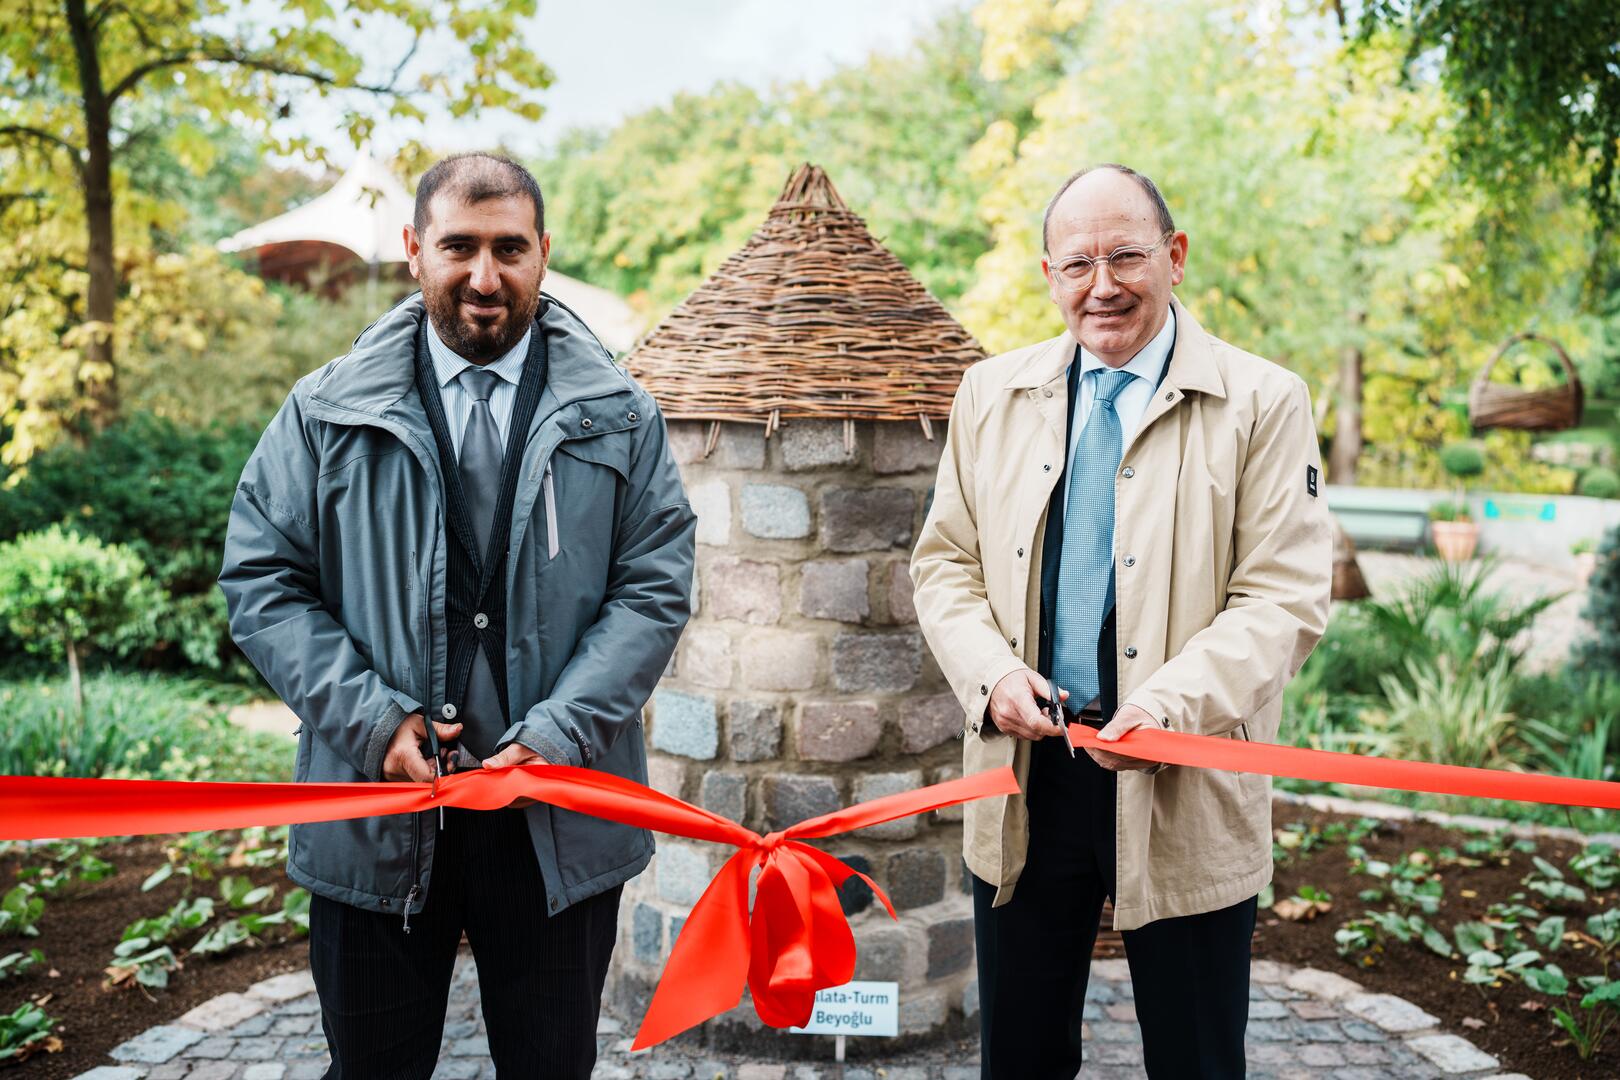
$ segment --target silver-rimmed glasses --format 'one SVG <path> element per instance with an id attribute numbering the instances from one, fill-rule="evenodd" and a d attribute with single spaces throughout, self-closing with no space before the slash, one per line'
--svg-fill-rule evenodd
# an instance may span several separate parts
<path id="1" fill-rule="evenodd" d="M 1122 283 L 1132 283 L 1142 280 L 1146 275 L 1154 255 L 1175 233 L 1166 230 L 1155 244 L 1147 247 L 1136 245 L 1121 246 L 1102 258 L 1095 260 L 1085 256 L 1077 256 L 1060 263 L 1049 264 L 1055 281 L 1067 290 L 1076 291 L 1089 287 L 1094 281 L 1098 262 L 1106 262 L 1115 281 Z"/>

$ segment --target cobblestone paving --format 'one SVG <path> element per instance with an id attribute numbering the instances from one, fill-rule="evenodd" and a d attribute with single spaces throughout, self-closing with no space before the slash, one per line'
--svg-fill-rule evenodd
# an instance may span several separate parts
<path id="1" fill-rule="evenodd" d="M 1439 1030 L 1437 1019 L 1401 998 L 1364 992 L 1359 985 L 1332 973 L 1256 961 L 1253 971 L 1248 1039 L 1249 1076 L 1255 1080 L 1415 1080 L 1451 1077 L 1527 1080 L 1519 1074 L 1503 1074 L 1495 1060 L 1462 1037 Z M 323 1075 L 329 1058 L 308 971 L 268 979 L 243 992 L 222 995 L 113 1049 L 109 1063 L 79 1075 L 78 1080 L 315 1080 Z M 599 1030 L 598 1080 L 978 1080 L 977 1057 L 954 1046 L 838 1066 L 829 1060 L 792 1063 L 714 1054 L 676 1044 L 632 1056 L 629 1020 L 604 1014 Z M 1141 1044 L 1125 961 L 1095 961 L 1084 1017 L 1089 1048 L 1084 1076 L 1110 1079 L 1143 1076 Z M 475 967 L 465 952 L 458 960 L 436 1079 L 475 1080 L 495 1077 L 479 1009 Z M 803 1040 L 806 1056 L 825 1051 L 828 1040 Z"/>

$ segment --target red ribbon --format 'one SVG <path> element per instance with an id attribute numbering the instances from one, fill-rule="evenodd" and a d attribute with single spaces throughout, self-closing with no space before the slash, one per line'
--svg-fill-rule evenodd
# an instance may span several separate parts
<path id="1" fill-rule="evenodd" d="M 0 840 L 174 832 L 309 822 L 422 811 L 439 806 L 498 810 L 521 796 L 630 825 L 738 847 L 689 914 L 634 1043 L 636 1050 L 656 1044 L 738 1005 L 746 984 L 762 1021 L 772 1026 L 801 1026 L 808 1020 L 817 990 L 850 981 L 855 965 L 854 939 L 837 899 L 837 888 L 857 871 L 801 840 L 825 837 L 970 800 L 1019 791 L 1011 769 L 1003 768 L 850 807 L 764 836 L 707 811 L 614 775 L 560 766 L 525 766 L 452 775 L 442 780 L 436 797 L 428 784 L 322 783 L 278 784 L 173 782 L 0 776 Z M 1463 796 L 1620 809 L 1620 783 L 1399 760 L 1141 728 L 1105 744 L 1089 726 L 1070 726 L 1072 744 L 1177 765 Z M 760 869 L 751 913 L 748 883 L 756 865 Z M 860 875 L 893 914 L 887 895 L 864 875 Z"/>
<path id="2" fill-rule="evenodd" d="M 1588 780 L 1557 776 L 1375 757 L 1235 739 L 1174 732 L 1150 727 L 1135 728 L 1113 743 L 1098 740 L 1096 730 L 1082 725 L 1069 725 L 1071 744 L 1158 762 L 1290 778 L 1440 794 L 1620 810 L 1620 782 Z"/>
<path id="3" fill-rule="evenodd" d="M 406 783 L 215 783 L 0 776 L 0 840 L 174 832 L 301 823 L 420 811 L 442 806 L 484 810 L 503 808 L 520 797 L 660 832 L 733 845 L 738 849 L 690 912 L 634 1042 L 635 1049 L 652 1046 L 738 1005 L 746 984 L 761 1020 L 774 1027 L 802 1026 L 809 1018 L 817 990 L 848 982 L 854 974 L 855 942 L 836 892 L 851 875 L 861 876 L 894 916 L 889 898 L 870 878 L 800 840 L 825 837 L 990 795 L 1015 794 L 1019 788 L 1009 767 L 862 803 L 764 836 L 717 815 L 623 778 L 579 768 L 540 765 L 454 774 L 441 781 L 435 798 L 430 785 Z M 751 914 L 747 897 L 753 867 L 760 867 Z"/>

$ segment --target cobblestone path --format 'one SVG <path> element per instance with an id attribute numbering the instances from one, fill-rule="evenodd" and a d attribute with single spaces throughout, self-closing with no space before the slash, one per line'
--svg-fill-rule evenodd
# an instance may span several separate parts
<path id="1" fill-rule="evenodd" d="M 1253 970 L 1248 1045 L 1249 1076 L 1255 1080 L 1413 1080 L 1450 1077 L 1526 1080 L 1521 1074 L 1503 1074 L 1496 1060 L 1462 1037 L 1440 1030 L 1436 1018 L 1400 998 L 1364 992 L 1357 984 L 1332 973 L 1257 961 Z M 80 1075 L 79 1080 L 316 1080 L 324 1074 L 328 1057 L 312 982 L 307 971 L 271 978 L 240 993 L 220 995 L 167 1024 L 155 1027 L 113 1049 L 107 1064 Z M 787 1062 L 716 1054 L 677 1045 L 631 1055 L 629 1020 L 605 1014 L 599 1028 L 600 1059 L 594 1076 L 603 1080 L 978 1080 L 977 1052 L 955 1045 L 839 1066 L 828 1060 Z M 1090 1051 L 1083 1076 L 1109 1079 L 1143 1076 L 1140 1039 L 1125 961 L 1095 961 L 1085 1016 Z M 477 1080 L 494 1077 L 478 1003 L 476 968 L 465 952 L 458 960 L 436 1079 Z M 783 1036 L 785 1045 L 830 1058 L 826 1041 Z"/>

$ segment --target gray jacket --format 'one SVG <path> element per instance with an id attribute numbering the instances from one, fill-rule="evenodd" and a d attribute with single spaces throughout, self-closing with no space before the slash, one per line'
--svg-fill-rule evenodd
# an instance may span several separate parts
<path id="1" fill-rule="evenodd" d="M 446 507 L 436 446 L 415 381 L 415 338 L 425 308 L 419 294 L 402 302 L 361 335 L 352 351 L 299 380 L 245 467 L 232 505 L 220 584 L 228 601 L 231 631 L 239 646 L 301 721 L 294 779 L 301 782 L 380 780 L 384 750 L 406 714 L 435 711 L 446 698 Z M 646 782 L 646 759 L 640 713 L 672 653 L 690 611 L 695 525 L 656 404 L 609 356 L 574 313 L 546 297 L 536 321 L 550 348 L 547 384 L 530 427 L 512 519 L 507 575 L 507 674 L 513 722 L 497 746 L 517 741 L 557 759 Z M 364 908 L 404 915 L 420 910 L 430 887 L 438 814 L 431 812 L 293 826 L 288 876 L 317 894 Z M 623 882 L 646 867 L 654 847 L 646 831 L 536 804 L 524 810 L 552 913 Z"/>

